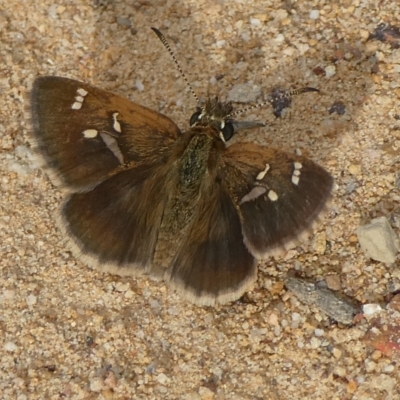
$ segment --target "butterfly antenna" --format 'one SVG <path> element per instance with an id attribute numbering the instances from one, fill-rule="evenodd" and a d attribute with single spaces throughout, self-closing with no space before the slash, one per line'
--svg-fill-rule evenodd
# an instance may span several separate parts
<path id="1" fill-rule="evenodd" d="M 178 70 L 185 81 L 190 91 L 196 100 L 197 103 L 200 103 L 198 97 L 192 88 L 181 67 L 172 50 L 169 44 L 163 34 L 157 29 L 153 27 L 151 29 L 153 30 L 160 40 L 171 56 Z"/>
<path id="2" fill-rule="evenodd" d="M 248 111 L 262 107 L 268 104 L 272 104 L 273 105 L 279 101 L 285 99 L 291 99 L 293 96 L 308 92 L 319 92 L 319 90 L 315 88 L 309 87 L 304 87 L 304 88 L 287 91 L 280 90 L 278 89 L 274 90 L 272 94 L 268 96 L 267 101 L 238 110 L 228 115 L 228 117 L 233 117 Z"/>

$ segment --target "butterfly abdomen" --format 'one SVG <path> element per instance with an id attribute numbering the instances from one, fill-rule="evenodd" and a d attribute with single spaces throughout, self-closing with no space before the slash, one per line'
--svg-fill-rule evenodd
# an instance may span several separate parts
<path id="1" fill-rule="evenodd" d="M 212 184 L 215 180 L 216 168 L 221 148 L 216 143 L 216 138 L 206 133 L 209 128 L 201 127 L 187 132 L 176 144 L 177 149 L 181 149 L 181 141 L 183 150 L 178 160 L 171 164 L 168 178 L 168 198 L 164 212 L 159 233 L 153 261 L 153 268 L 168 268 L 176 255 L 178 247 L 171 244 L 175 243 L 181 243 L 192 223 L 195 216 L 199 211 L 199 201 L 203 196 L 208 196 L 208 192 L 212 189 Z"/>

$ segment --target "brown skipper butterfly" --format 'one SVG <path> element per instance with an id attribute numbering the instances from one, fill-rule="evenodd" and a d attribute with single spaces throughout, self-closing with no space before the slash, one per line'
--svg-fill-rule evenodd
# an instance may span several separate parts
<path id="1" fill-rule="evenodd" d="M 30 97 L 30 110 L 33 124 L 32 141 L 49 168 L 49 174 L 55 184 L 63 186 L 68 194 L 59 214 L 59 225 L 69 238 L 73 254 L 89 265 L 111 273 L 124 274 L 145 273 L 165 280 L 191 301 L 200 305 L 212 305 L 237 299 L 252 286 L 256 278 L 256 260 L 265 258 L 277 249 L 285 247 L 311 226 L 325 206 L 333 187 L 333 179 L 325 169 L 304 157 L 272 148 L 246 143 L 228 144 L 237 128 L 231 104 L 211 99 L 200 105 L 190 120 L 190 128 L 183 132 L 168 117 L 119 96 L 78 81 L 60 77 L 45 76 L 36 78 Z M 163 35 L 158 30 L 153 29 L 171 53 Z M 281 99 L 289 99 L 290 95 L 281 94 Z M 298 92 L 315 90 L 307 87 Z"/>

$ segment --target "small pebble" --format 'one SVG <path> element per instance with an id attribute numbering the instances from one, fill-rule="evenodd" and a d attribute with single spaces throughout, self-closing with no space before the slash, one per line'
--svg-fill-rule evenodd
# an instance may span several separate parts
<path id="1" fill-rule="evenodd" d="M 310 342 L 311 348 L 316 349 L 320 347 L 321 345 L 321 340 L 315 337 L 314 337 L 312 338 L 311 338 Z"/>
<path id="2" fill-rule="evenodd" d="M 357 164 L 351 164 L 348 169 L 348 172 L 349 170 L 350 174 L 355 175 L 359 175 L 361 172 L 361 165 Z"/>
<path id="3" fill-rule="evenodd" d="M 367 315 L 372 315 L 381 311 L 383 310 L 379 304 L 364 304 L 362 307 L 363 313 Z"/>
<path id="4" fill-rule="evenodd" d="M 259 27 L 257 26 L 261 26 L 261 21 L 259 19 L 255 18 L 251 18 L 250 21 L 251 25 Z"/>
<path id="5" fill-rule="evenodd" d="M 336 67 L 334 65 L 330 65 L 325 68 L 325 74 L 327 78 L 329 78 L 335 75 L 336 73 Z"/>
<path id="6" fill-rule="evenodd" d="M 159 373 L 161 374 L 157 375 L 156 379 L 159 383 L 163 385 L 167 383 L 169 379 L 164 373 Z"/>
<path id="7" fill-rule="evenodd" d="M 203 386 L 201 387 L 200 387 L 198 392 L 202 400 L 211 400 L 214 398 L 215 394 L 208 388 Z"/>
<path id="8" fill-rule="evenodd" d="M 27 296 L 26 301 L 28 305 L 32 305 L 36 304 L 37 300 L 37 297 L 35 295 L 31 294 Z"/>
<path id="9" fill-rule="evenodd" d="M 144 86 L 142 82 L 143 81 L 137 80 L 136 79 L 135 85 L 136 89 L 140 92 L 143 92 L 144 90 Z"/>
<path id="10" fill-rule="evenodd" d="M 15 343 L 11 342 L 6 342 L 4 346 L 4 348 L 5 350 L 10 352 L 14 352 L 18 350 L 18 347 Z"/>
<path id="11" fill-rule="evenodd" d="M 339 349 L 335 347 L 332 352 L 334 356 L 336 359 L 340 359 L 342 356 L 342 351 Z"/>
<path id="12" fill-rule="evenodd" d="M 315 253 L 320 254 L 324 254 L 326 250 L 326 235 L 325 231 L 324 231 L 316 234 L 313 239 L 312 246 Z"/>
<path id="13" fill-rule="evenodd" d="M 117 21 L 118 24 L 123 26 L 130 27 L 132 26 L 132 23 L 129 18 L 121 17 L 117 17 L 116 21 Z"/>
<path id="14" fill-rule="evenodd" d="M 358 387 L 358 385 L 356 381 L 350 381 L 347 385 L 347 391 L 348 393 L 352 393 L 356 392 L 356 391 Z"/>
<path id="15" fill-rule="evenodd" d="M 316 307 L 337 321 L 346 324 L 352 324 L 355 315 L 359 312 L 359 308 L 353 304 L 350 300 L 342 296 L 327 288 L 321 287 L 305 280 L 294 277 L 288 276 L 285 282 L 286 287 L 301 301 L 305 303 Z"/>
<path id="16" fill-rule="evenodd" d="M 118 292 L 125 292 L 130 289 L 130 284 L 127 282 L 117 282 L 115 285 L 115 290 Z"/>
<path id="17" fill-rule="evenodd" d="M 395 366 L 392 364 L 388 364 L 390 365 L 387 365 L 384 367 L 382 371 L 385 373 L 390 373 L 394 371 L 395 370 Z"/>
<path id="18" fill-rule="evenodd" d="M 375 361 L 380 359 L 381 357 L 382 359 L 382 355 L 381 351 L 377 350 L 376 350 L 372 353 L 371 357 L 374 361 L 375 359 Z"/>
<path id="19" fill-rule="evenodd" d="M 366 255 L 374 260 L 390 264 L 395 262 L 399 248 L 398 238 L 397 238 L 386 217 L 380 217 L 373 220 L 368 224 L 358 228 L 356 233 L 357 233 L 358 238 L 361 248 Z"/>
<path id="20" fill-rule="evenodd" d="M 104 386 L 102 380 L 101 382 L 100 378 L 92 378 L 90 382 L 90 390 L 94 392 L 100 392 Z"/>
<path id="21" fill-rule="evenodd" d="M 314 336 L 320 337 L 324 335 L 324 330 L 322 329 L 315 329 L 314 334 L 316 335 Z"/>
<path id="22" fill-rule="evenodd" d="M 336 291 L 341 289 L 341 281 L 340 276 L 335 274 L 331 274 L 326 276 L 325 281 L 328 288 L 332 290 L 336 290 Z"/>

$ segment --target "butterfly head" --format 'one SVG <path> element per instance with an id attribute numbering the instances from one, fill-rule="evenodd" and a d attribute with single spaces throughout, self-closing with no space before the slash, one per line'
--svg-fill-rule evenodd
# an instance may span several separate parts
<path id="1" fill-rule="evenodd" d="M 230 117 L 233 110 L 232 104 L 230 102 L 224 103 L 219 101 L 217 97 L 211 99 L 207 99 L 202 105 L 198 107 L 196 112 L 190 118 L 190 127 L 199 126 L 210 127 L 216 131 L 220 139 L 225 142 L 231 139 L 235 132 L 233 121 Z"/>

